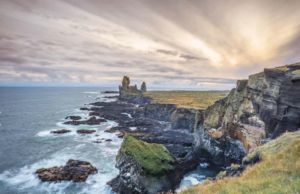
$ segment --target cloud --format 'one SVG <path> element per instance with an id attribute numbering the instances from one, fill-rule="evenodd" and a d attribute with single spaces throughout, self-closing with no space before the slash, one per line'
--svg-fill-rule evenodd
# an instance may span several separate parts
<path id="1" fill-rule="evenodd" d="M 174 55 L 175 56 L 179 54 L 175 51 L 161 49 L 157 49 L 156 52 L 157 52 L 169 55 Z"/>
<path id="2" fill-rule="evenodd" d="M 155 84 L 163 84 L 173 86 L 182 85 L 199 87 L 203 84 L 215 84 L 233 86 L 236 80 L 247 78 L 249 74 L 256 73 L 267 67 L 273 67 L 300 61 L 299 51 L 300 35 L 300 22 L 299 1 L 291 0 L 287 2 L 270 0 L 260 1 L 256 0 L 239 2 L 229 0 L 224 4 L 217 2 L 205 0 L 199 1 L 164 0 L 158 1 L 146 0 L 142 1 L 138 0 L 116 1 L 112 3 L 105 0 L 92 1 L 70 0 L 54 0 L 50 2 L 41 0 L 2 0 L 0 4 L 0 84 L 6 82 L 29 82 L 33 84 L 54 83 L 104 85 L 118 84 L 123 75 L 127 73 L 134 81 L 144 81 Z"/>
<path id="3" fill-rule="evenodd" d="M 209 60 L 205 58 L 201 58 L 189 55 L 185 55 L 181 54 L 180 57 L 188 60 Z"/>

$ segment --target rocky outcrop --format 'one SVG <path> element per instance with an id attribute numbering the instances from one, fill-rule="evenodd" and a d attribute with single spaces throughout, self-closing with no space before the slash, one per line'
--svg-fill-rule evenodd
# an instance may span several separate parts
<path id="1" fill-rule="evenodd" d="M 97 169 L 88 162 L 70 159 L 67 163 L 66 166 L 61 167 L 43 168 L 37 170 L 36 173 L 37 173 L 39 178 L 43 181 L 55 181 L 53 182 L 62 181 L 68 181 L 73 180 L 71 181 L 78 182 L 85 181 L 88 177 L 90 174 L 94 174 L 98 172 Z"/>
<path id="2" fill-rule="evenodd" d="M 59 130 L 51 131 L 51 133 L 57 134 L 61 134 L 71 132 L 71 130 L 63 129 Z"/>
<path id="3" fill-rule="evenodd" d="M 235 89 L 231 90 L 227 97 L 219 100 L 205 110 L 180 108 L 173 104 L 165 104 L 151 103 L 151 99 L 139 93 L 122 92 L 130 83 L 129 78 L 124 78 L 120 91 L 119 102 L 108 103 L 107 105 L 99 104 L 99 108 L 92 107 L 90 115 L 96 115 L 116 121 L 120 124 L 112 129 L 121 132 L 119 137 L 123 137 L 125 133 L 140 134 L 135 136 L 136 140 L 135 145 L 160 145 L 162 150 L 168 150 L 174 161 L 163 166 L 172 168 L 157 174 L 147 171 L 138 157 L 126 152 L 128 146 L 122 145 L 117 160 L 117 166 L 120 170 L 120 174 L 109 183 L 116 193 L 154 193 L 164 191 L 174 190 L 179 183 L 184 173 L 192 169 L 202 159 L 210 161 L 220 166 L 226 166 L 228 170 L 228 176 L 236 176 L 243 171 L 244 165 L 236 168 L 228 167 L 233 164 L 241 164 L 244 157 L 262 142 L 266 138 L 275 138 L 283 132 L 298 130 L 300 114 L 300 63 L 273 69 L 266 69 L 261 73 L 250 76 L 248 80 L 239 80 Z M 141 146 L 145 149 L 138 151 L 143 154 L 152 148 Z M 145 160 L 151 161 L 151 157 L 143 156 Z M 138 108 L 130 103 L 139 104 Z"/>
<path id="4" fill-rule="evenodd" d="M 116 167 L 120 170 L 120 174 L 114 179 L 108 183 L 112 187 L 114 192 L 122 194 L 132 193 L 141 194 L 155 193 L 163 191 L 174 190 L 179 183 L 183 175 L 186 171 L 186 166 L 193 167 L 193 165 L 189 165 L 188 163 L 177 161 L 169 151 L 163 146 L 159 144 L 151 144 L 140 141 L 129 135 L 126 135 L 119 151 L 117 158 L 117 163 Z"/>
<path id="5" fill-rule="evenodd" d="M 296 73 L 300 70 L 300 63 L 271 69 L 266 69 L 262 72 L 254 75 L 249 76 L 249 80 L 239 80 L 235 89 L 231 90 L 228 96 L 216 102 L 204 111 L 204 124 L 195 128 L 196 132 L 197 142 L 201 153 L 207 153 L 210 158 L 216 163 L 223 163 L 227 165 L 234 161 L 241 162 L 242 157 L 247 153 L 251 152 L 255 147 L 259 146 L 262 140 L 267 137 L 275 138 L 286 131 L 294 131 L 299 129 L 300 117 L 300 75 Z M 230 144 L 226 143 L 225 146 L 220 146 L 228 137 Z M 235 144 L 237 140 L 243 144 Z M 227 147 L 236 145 L 234 149 Z M 223 159 L 218 158 L 222 155 Z M 229 155 L 227 151 L 231 150 Z"/>
<path id="6" fill-rule="evenodd" d="M 170 122 L 171 120 L 172 113 L 176 110 L 177 106 L 173 104 L 165 104 L 153 103 L 149 103 L 144 109 L 144 116 L 147 118 L 154 119 L 162 121 Z"/>
<path id="7" fill-rule="evenodd" d="M 98 119 L 94 116 L 88 119 L 89 120 L 81 121 L 75 120 L 66 122 L 63 124 L 75 125 L 79 125 L 83 124 L 90 125 L 98 125 L 102 123 L 103 122 L 108 122 L 104 119 Z"/>
<path id="8" fill-rule="evenodd" d="M 178 108 L 172 113 L 171 118 L 171 128 L 174 129 L 182 130 L 186 130 L 191 133 L 193 134 L 196 121 L 196 114 L 198 111 L 202 112 L 202 110 L 191 109 L 183 108 Z M 204 120 L 201 118 L 197 118 L 197 123 L 201 122 L 200 119 Z M 198 114 L 199 116 L 199 113 Z"/>
<path id="9" fill-rule="evenodd" d="M 146 87 L 146 83 L 144 81 L 143 83 L 140 91 L 137 87 L 137 85 L 133 86 L 130 86 L 130 78 L 126 76 L 123 77 L 122 85 L 119 86 L 119 90 L 120 98 L 121 98 L 127 95 L 128 94 L 137 94 L 135 95 L 141 94 L 147 91 Z"/>
<path id="10" fill-rule="evenodd" d="M 77 129 L 77 133 L 82 134 L 90 134 L 96 132 L 96 130 L 82 129 L 78 130 Z"/>
<path id="11" fill-rule="evenodd" d="M 82 118 L 79 116 L 69 116 L 64 119 L 79 120 Z"/>
<path id="12" fill-rule="evenodd" d="M 144 81 L 141 86 L 141 92 L 143 93 L 147 92 L 146 83 Z"/>

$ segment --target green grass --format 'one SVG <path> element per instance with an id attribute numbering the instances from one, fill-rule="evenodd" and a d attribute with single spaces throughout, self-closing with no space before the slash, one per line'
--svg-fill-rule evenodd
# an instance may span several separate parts
<path id="1" fill-rule="evenodd" d="M 174 158 L 173 157 L 170 153 L 163 145 L 157 144 L 152 144 L 148 143 L 138 140 L 131 136 L 127 134 L 126 134 L 123 141 L 120 152 L 121 151 L 123 155 L 130 155 L 134 157 L 140 164 L 147 173 L 154 174 L 159 174 L 173 169 L 172 163 L 174 162 Z M 117 161 L 119 157 L 117 155 Z"/>
<path id="2" fill-rule="evenodd" d="M 296 70 L 291 73 L 295 75 L 300 75 L 300 70 Z"/>
<path id="3" fill-rule="evenodd" d="M 241 176 L 237 177 L 227 177 L 222 180 L 214 181 L 207 180 L 202 184 L 192 187 L 187 190 L 182 192 L 182 194 L 245 194 L 252 193 L 263 194 L 267 193 L 278 194 L 287 193 L 285 194 L 300 193 L 300 131 L 292 133 L 287 133 L 276 139 L 256 149 L 253 154 L 249 155 L 248 159 L 257 154 L 261 155 L 262 161 L 252 166 L 248 166 Z"/>
<path id="4" fill-rule="evenodd" d="M 219 91 L 151 91 L 144 94 L 144 95 L 149 97 L 152 99 L 151 103 L 170 104 L 175 104 L 179 107 L 184 108 L 186 108 L 205 109 L 216 101 L 224 97 L 226 97 L 229 92 Z"/>

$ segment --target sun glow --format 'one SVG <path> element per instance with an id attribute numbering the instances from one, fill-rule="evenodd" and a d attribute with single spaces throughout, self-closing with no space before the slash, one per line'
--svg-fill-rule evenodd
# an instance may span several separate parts
<path id="1" fill-rule="evenodd" d="M 149 50 L 150 44 L 149 43 L 144 41 L 139 41 L 141 42 L 137 42 L 132 45 L 134 49 L 144 51 Z"/>

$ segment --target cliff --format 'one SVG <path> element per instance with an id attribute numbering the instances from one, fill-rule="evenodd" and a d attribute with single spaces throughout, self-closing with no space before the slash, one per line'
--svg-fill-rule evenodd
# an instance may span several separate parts
<path id="1" fill-rule="evenodd" d="M 147 169 L 137 155 L 128 155 L 124 150 L 130 149 L 128 144 L 123 144 L 117 162 L 117 166 L 120 170 L 120 175 L 109 184 L 115 189 L 119 188 L 116 193 L 132 192 L 137 188 L 136 193 L 151 193 L 176 189 L 183 175 L 194 168 L 201 161 L 209 161 L 221 166 L 229 166 L 233 164 L 242 164 L 243 158 L 261 144 L 276 138 L 286 131 L 292 132 L 298 130 L 300 126 L 300 63 L 271 69 L 266 69 L 260 73 L 249 76 L 249 80 L 239 80 L 236 87 L 230 91 L 228 95 L 216 101 L 205 109 L 183 108 L 175 104 L 153 103 L 152 98 L 139 92 L 133 92 L 136 88 L 130 89 L 129 85 L 130 81 L 125 76 L 120 91 L 120 100 L 125 100 L 128 107 L 130 103 L 138 104 L 140 108 L 123 109 L 121 113 L 114 113 L 115 118 L 120 120 L 119 124 L 121 129 L 125 127 L 127 131 L 132 132 L 127 127 L 137 127 L 136 132 L 151 134 L 150 136 L 139 137 L 136 139 L 149 144 L 137 143 L 152 147 L 152 143 L 162 145 L 161 151 L 167 149 L 174 159 L 174 162 L 162 165 L 168 167 L 167 171 L 162 170 L 160 175 L 148 173 L 141 169 Z M 121 121 L 125 118 L 122 113 L 127 111 L 131 113 L 134 121 Z M 135 176 L 127 177 L 130 165 L 134 167 L 129 172 L 134 172 Z M 174 93 L 163 94 L 159 93 L 154 95 L 164 97 Z M 151 157 L 142 157 L 151 163 Z M 231 169 L 229 173 L 236 173 L 236 169 Z M 156 183 L 154 177 L 158 177 L 160 181 Z M 138 152 L 148 152 L 144 148 Z M 129 185 L 124 179 L 131 181 Z M 201 95 L 205 97 L 210 95 Z"/>
<path id="2" fill-rule="evenodd" d="M 299 193 L 300 189 L 300 180 L 299 176 L 300 172 L 299 164 L 300 150 L 300 131 L 285 133 L 277 139 L 273 140 L 266 144 L 255 149 L 253 153 L 246 156 L 244 162 L 254 161 L 259 162 L 254 165 L 248 166 L 240 175 L 236 174 L 234 178 L 225 176 L 228 175 L 228 170 L 219 174 L 216 181 L 208 180 L 201 184 L 189 188 L 181 194 L 194 194 L 203 193 L 207 194 L 226 193 L 288 193 L 286 194 L 295 193 Z M 229 169 L 242 169 L 238 165 L 234 165 Z M 233 176 L 229 172 L 229 176 Z"/>

